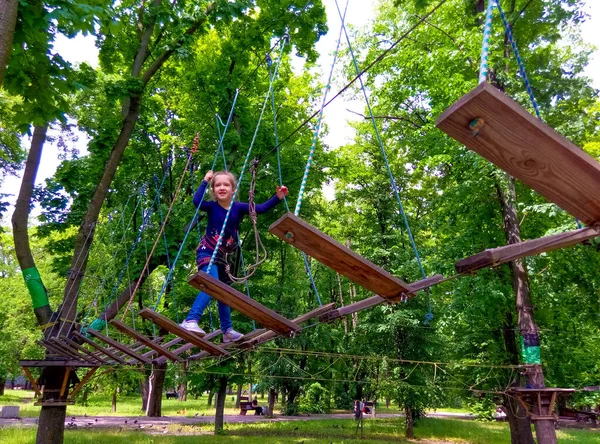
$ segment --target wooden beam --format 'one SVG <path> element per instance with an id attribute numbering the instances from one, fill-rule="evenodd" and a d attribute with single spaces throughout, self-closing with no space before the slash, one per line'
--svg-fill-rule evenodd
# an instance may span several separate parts
<path id="1" fill-rule="evenodd" d="M 91 364 L 87 362 L 65 359 L 59 360 L 21 360 L 17 362 L 20 366 L 25 368 L 29 367 L 33 367 L 37 368 L 44 367 L 98 367 L 99 365 L 95 364 Z"/>
<path id="2" fill-rule="evenodd" d="M 89 339 L 85 336 L 78 332 L 72 333 L 79 339 L 84 342 L 88 344 L 100 352 L 109 357 L 115 361 L 122 364 L 128 363 L 123 359 L 117 355 L 113 353 L 113 351 L 106 348 L 100 345 Z"/>
<path id="3" fill-rule="evenodd" d="M 70 400 L 74 400 L 73 399 L 81 388 L 83 387 L 85 383 L 87 383 L 92 376 L 97 371 L 98 367 L 94 368 L 90 369 L 86 375 L 72 391 L 68 396 L 69 401 Z"/>
<path id="4" fill-rule="evenodd" d="M 65 373 L 62 384 L 59 394 L 59 399 L 63 397 L 67 388 L 69 378 L 71 370 L 72 369 L 68 367 L 65 369 Z"/>
<path id="5" fill-rule="evenodd" d="M 258 329 L 244 335 L 243 341 L 247 341 L 261 335 L 267 332 L 268 330 L 264 329 Z M 198 353 L 189 357 L 188 360 L 197 360 L 205 358 L 211 356 L 205 351 Z M 231 342 L 227 343 L 223 343 L 219 345 L 226 349 L 237 347 L 241 347 L 243 343 L 239 342 Z"/>
<path id="6" fill-rule="evenodd" d="M 284 335 L 289 335 L 300 329 L 298 325 L 285 318 L 274 311 L 255 301 L 244 294 L 204 272 L 200 271 L 188 281 L 191 285 L 205 292 L 214 298 L 228 305 L 232 308 L 258 322 L 265 327 L 278 333 Z"/>
<path id="7" fill-rule="evenodd" d="M 22 367 L 25 374 L 29 380 L 31 384 L 34 389 L 34 396 L 42 395 L 41 394 L 38 384 L 37 383 L 37 382 L 31 373 L 28 367 Z"/>
<path id="8" fill-rule="evenodd" d="M 108 364 L 108 362 L 97 355 L 90 351 L 65 336 L 61 336 L 57 338 L 54 338 L 58 341 L 62 340 L 73 349 L 75 349 L 82 353 L 86 355 L 91 359 L 96 361 L 102 364 Z"/>
<path id="9" fill-rule="evenodd" d="M 486 83 L 482 83 L 460 99 L 441 114 L 436 123 L 439 128 L 450 136 L 493 163 L 588 225 L 600 222 L 600 163 L 564 137 L 534 116 L 499 90 Z M 481 127 L 475 136 L 470 126 L 477 120 Z"/>
<path id="10" fill-rule="evenodd" d="M 118 329 L 125 334 L 140 342 L 154 350 L 160 354 L 175 362 L 179 361 L 179 357 L 175 355 L 168 350 L 155 343 L 150 339 L 126 325 L 118 320 L 114 319 L 110 321 L 110 324 Z"/>
<path id="11" fill-rule="evenodd" d="M 126 346 L 114 340 L 103 335 L 94 329 L 88 328 L 87 333 L 106 343 L 110 345 L 114 348 L 119 350 L 140 362 L 147 364 L 151 364 L 151 360 L 131 350 Z"/>
<path id="12" fill-rule="evenodd" d="M 177 337 L 161 345 L 163 347 L 168 349 L 168 348 L 181 342 L 183 342 L 182 338 Z M 154 351 L 156 350 L 150 350 L 150 351 L 143 353 L 143 356 L 147 357 L 151 357 L 158 352 Z M 179 354 L 174 352 L 176 351 L 170 351 L 173 353 L 177 355 Z"/>
<path id="13" fill-rule="evenodd" d="M 351 250 L 291 213 L 287 213 L 270 226 L 269 231 L 284 241 L 290 244 L 361 286 L 386 299 L 391 299 L 399 297 L 404 293 L 408 293 L 412 291 L 409 285 Z"/>
<path id="14" fill-rule="evenodd" d="M 331 311 L 335 307 L 335 303 L 330 303 L 317 308 L 298 317 L 294 319 L 294 323 L 301 323 L 322 315 L 327 312 Z M 277 335 L 274 331 L 269 331 L 259 336 L 249 340 L 244 341 L 240 346 L 242 348 L 249 348 L 265 342 L 275 338 Z"/>
<path id="15" fill-rule="evenodd" d="M 587 227 L 572 231 L 521 242 L 487 250 L 461 260 L 455 263 L 455 268 L 458 274 L 472 272 L 482 268 L 490 267 L 494 267 L 507 262 L 534 255 L 574 245 L 596 237 L 600 235 L 600 227 L 596 225 L 593 227 Z"/>
<path id="16" fill-rule="evenodd" d="M 201 338 L 197 335 L 183 328 L 166 317 L 149 309 L 144 309 L 139 312 L 139 315 L 145 319 L 147 319 L 186 341 L 192 344 L 215 355 L 229 355 L 226 351 L 212 343 Z"/>
<path id="17" fill-rule="evenodd" d="M 387 300 L 377 295 L 368 298 L 331 311 L 320 316 L 320 321 L 327 322 L 380 304 L 383 302 L 396 302 L 402 299 Z M 411 284 L 412 292 L 404 295 L 409 298 L 415 296 L 416 292 L 422 290 L 438 283 L 444 279 L 444 276 L 438 274 Z"/>
<path id="18" fill-rule="evenodd" d="M 48 349 L 53 351 L 61 356 L 64 356 L 73 359 L 77 360 L 86 361 L 79 353 L 75 353 L 69 350 L 64 347 L 59 343 L 54 343 L 47 340 L 42 340 L 37 343 Z"/>

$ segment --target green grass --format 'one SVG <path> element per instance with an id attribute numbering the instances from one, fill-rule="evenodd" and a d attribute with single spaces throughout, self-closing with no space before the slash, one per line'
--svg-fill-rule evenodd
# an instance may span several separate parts
<path id="1" fill-rule="evenodd" d="M 148 430 L 134 431 L 130 429 L 72 430 L 65 430 L 65 444 L 83 444 L 91 441 L 97 444 L 113 443 L 118 444 L 167 443 L 179 444 L 196 443 L 233 443 L 256 444 L 298 443 L 313 444 L 345 443 L 370 444 L 392 442 L 404 442 L 404 422 L 401 418 L 369 420 L 365 421 L 362 440 L 355 432 L 355 424 L 353 420 L 324 420 L 245 424 L 226 424 L 224 436 L 212 436 L 213 425 L 184 426 L 173 424 L 165 429 L 158 427 Z M 504 423 L 485 423 L 474 421 L 428 418 L 420 421 L 415 431 L 417 439 L 430 443 L 506 444 L 510 442 L 508 425 Z M 559 443 L 600 444 L 600 432 L 585 430 L 562 430 L 558 433 Z M 35 442 L 35 428 L 13 428 L 0 429 L 0 443 L 27 444 Z"/>

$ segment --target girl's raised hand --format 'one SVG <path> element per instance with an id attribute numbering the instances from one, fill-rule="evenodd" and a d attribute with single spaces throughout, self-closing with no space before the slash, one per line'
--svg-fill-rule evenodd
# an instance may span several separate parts
<path id="1" fill-rule="evenodd" d="M 204 179 L 206 182 L 210 182 L 212 179 L 214 175 L 214 172 L 211 170 L 210 170 L 205 174 Z"/>
<path id="2" fill-rule="evenodd" d="M 277 186 L 276 189 L 276 193 L 278 198 L 281 200 L 286 196 L 288 195 L 288 188 L 285 186 L 280 186 L 282 187 Z"/>

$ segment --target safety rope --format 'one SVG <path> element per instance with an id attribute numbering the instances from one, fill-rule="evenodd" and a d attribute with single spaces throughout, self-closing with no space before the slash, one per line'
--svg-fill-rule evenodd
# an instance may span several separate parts
<path id="1" fill-rule="evenodd" d="M 366 91 L 362 78 L 360 74 L 361 73 L 353 51 L 350 39 L 343 21 L 343 17 L 338 5 L 337 0 L 334 0 L 342 22 L 342 27 L 353 62 L 353 63 L 368 110 L 369 114 L 382 155 L 393 191 L 397 201 L 399 209 L 403 219 L 405 227 L 423 279 L 427 277 L 407 218 L 400 196 L 396 182 L 390 166 L 385 148 L 373 113 L 369 98 Z M 428 312 L 425 319 L 425 323 L 429 322 L 433 317 L 431 310 L 431 306 L 430 297 L 428 297 Z"/>
<path id="2" fill-rule="evenodd" d="M 492 28 L 493 11 L 494 5 L 494 0 L 488 0 L 484 29 L 481 58 L 480 63 L 479 83 L 482 83 L 486 81 L 488 72 L 489 52 L 489 45 Z"/>
<path id="3" fill-rule="evenodd" d="M 247 168 L 254 144 L 255 143 L 265 110 L 273 88 L 273 78 L 271 78 L 269 84 L 269 88 L 261 109 L 257 125 L 248 150 L 241 170 L 237 186 L 234 191 L 230 205 L 225 217 L 223 225 L 214 250 L 207 268 L 207 273 L 209 273 L 213 265 L 222 242 L 228 220 L 241 184 L 242 179 Z M 283 56 L 283 52 L 288 41 L 288 39 L 284 39 L 282 42 L 281 49 L 277 62 L 275 72 L 277 75 L 279 68 Z"/>

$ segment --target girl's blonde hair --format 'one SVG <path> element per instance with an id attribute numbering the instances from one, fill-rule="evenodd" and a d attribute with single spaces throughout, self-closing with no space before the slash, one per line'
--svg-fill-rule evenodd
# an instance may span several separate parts
<path id="1" fill-rule="evenodd" d="M 237 181 L 234 175 L 228 171 L 222 170 L 214 173 L 210 184 L 211 190 L 213 193 L 213 199 L 217 200 L 214 194 L 214 186 L 215 180 L 218 176 L 222 175 L 228 177 L 231 183 L 233 191 L 237 186 Z"/>

